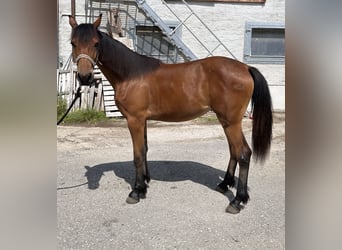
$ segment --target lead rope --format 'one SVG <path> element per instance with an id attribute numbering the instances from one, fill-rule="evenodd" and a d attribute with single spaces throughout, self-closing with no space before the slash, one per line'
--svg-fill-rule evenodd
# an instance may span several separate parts
<path id="1" fill-rule="evenodd" d="M 63 115 L 57 123 L 58 126 L 64 119 L 71 109 L 75 102 L 81 95 L 81 86 L 79 86 L 76 93 L 75 97 L 69 107 L 65 114 Z"/>
<path id="2" fill-rule="evenodd" d="M 79 98 L 81 95 L 81 86 L 79 86 L 76 93 L 75 97 L 68 109 L 61 119 L 57 122 L 57 125 L 59 125 L 64 119 L 71 109 L 78 97 Z M 89 60 L 93 67 L 94 68 L 98 60 L 98 57 L 96 57 L 96 61 L 94 61 L 91 57 L 86 54 L 79 54 L 75 60 L 78 65 L 78 61 L 83 58 Z"/>

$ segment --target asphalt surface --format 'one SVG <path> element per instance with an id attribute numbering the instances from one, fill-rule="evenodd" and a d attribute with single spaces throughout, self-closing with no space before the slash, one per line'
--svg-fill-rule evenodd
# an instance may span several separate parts
<path id="1" fill-rule="evenodd" d="M 148 160 L 151 179 L 146 198 L 133 205 L 125 202 L 134 180 L 135 175 L 132 159 L 132 145 L 129 133 L 125 122 L 116 122 L 110 127 L 58 126 L 57 132 L 57 249 L 277 249 L 285 249 L 285 119 L 281 115 L 275 120 L 271 153 L 268 159 L 263 165 L 251 163 L 248 186 L 251 200 L 238 215 L 226 214 L 225 209 L 237 189 L 231 189 L 224 195 L 213 190 L 224 176 L 229 158 L 228 146 L 221 126 L 214 122 L 198 122 L 170 123 L 150 122 L 148 128 L 148 141 L 149 147 Z M 249 144 L 251 136 L 251 120 L 245 118 L 244 123 L 244 131 Z"/>

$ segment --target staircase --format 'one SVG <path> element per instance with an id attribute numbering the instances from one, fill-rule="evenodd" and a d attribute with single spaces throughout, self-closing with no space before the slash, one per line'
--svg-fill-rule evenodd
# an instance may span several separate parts
<path id="1" fill-rule="evenodd" d="M 215 55 L 213 54 L 220 46 L 231 55 L 235 60 L 236 58 L 233 54 L 224 44 L 212 31 L 206 24 L 195 12 L 191 7 L 185 0 L 181 0 L 184 5 L 188 10 L 190 14 L 184 18 L 180 18 L 175 11 L 165 0 L 161 0 L 163 4 L 173 15 L 179 22 L 179 25 L 173 29 L 170 29 L 168 25 L 164 22 L 145 0 L 136 0 L 138 7 L 143 10 L 146 14 L 154 23 L 157 26 L 162 30 L 163 34 L 167 36 L 187 58 L 189 60 L 194 60 L 198 59 L 196 55 L 192 52 L 178 36 L 176 33 L 177 29 L 184 28 L 192 35 L 193 39 L 197 41 L 201 45 L 204 50 L 208 52 L 206 57 Z M 186 23 L 191 17 L 197 19 L 198 22 L 200 22 L 204 30 L 209 33 L 216 42 L 216 46 L 211 49 L 206 45 L 198 35 L 196 35 Z"/>
<path id="2" fill-rule="evenodd" d="M 183 42 L 178 36 L 175 31 L 180 27 L 179 25 L 174 29 L 173 30 L 161 19 L 147 3 L 145 0 L 136 0 L 138 7 L 143 10 L 148 17 L 152 20 L 154 24 L 160 28 L 164 35 L 166 35 L 177 47 L 187 58 L 189 60 L 196 60 L 197 58 L 193 53 Z"/>

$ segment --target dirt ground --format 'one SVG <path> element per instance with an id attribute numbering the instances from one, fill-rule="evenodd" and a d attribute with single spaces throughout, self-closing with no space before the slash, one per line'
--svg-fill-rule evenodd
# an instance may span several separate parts
<path id="1" fill-rule="evenodd" d="M 192 121 L 179 123 L 167 123 L 152 121 L 148 123 L 148 142 L 149 146 L 148 161 L 151 177 L 146 198 L 134 205 L 127 204 L 125 200 L 131 189 L 135 175 L 132 160 L 132 144 L 125 120 L 117 120 L 103 123 L 96 126 L 58 126 L 57 131 L 57 233 L 58 249 L 285 249 L 285 113 L 276 113 L 274 117 L 273 138 L 270 156 L 263 165 L 251 163 L 249 178 L 250 201 L 238 215 L 225 214 L 225 209 L 237 189 L 232 189 L 224 195 L 213 190 L 224 176 L 229 158 L 229 151 L 223 130 L 211 113 Z M 252 121 L 246 117 L 242 123 L 246 138 L 250 145 Z M 95 182 L 100 184 L 93 189 L 89 188 Z"/>

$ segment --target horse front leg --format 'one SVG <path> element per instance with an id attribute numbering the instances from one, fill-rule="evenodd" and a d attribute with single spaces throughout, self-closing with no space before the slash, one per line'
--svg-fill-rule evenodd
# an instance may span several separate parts
<path id="1" fill-rule="evenodd" d="M 150 179 L 149 174 L 147 170 L 147 162 L 146 157 L 147 149 L 146 144 L 147 146 L 146 137 L 146 121 L 141 121 L 137 119 L 127 119 L 128 123 L 129 130 L 131 134 L 133 144 L 134 162 L 136 173 L 136 178 L 133 189 L 126 200 L 127 203 L 132 204 L 139 202 L 141 198 L 145 198 L 147 190 L 147 185 L 145 181 L 149 181 Z"/>

